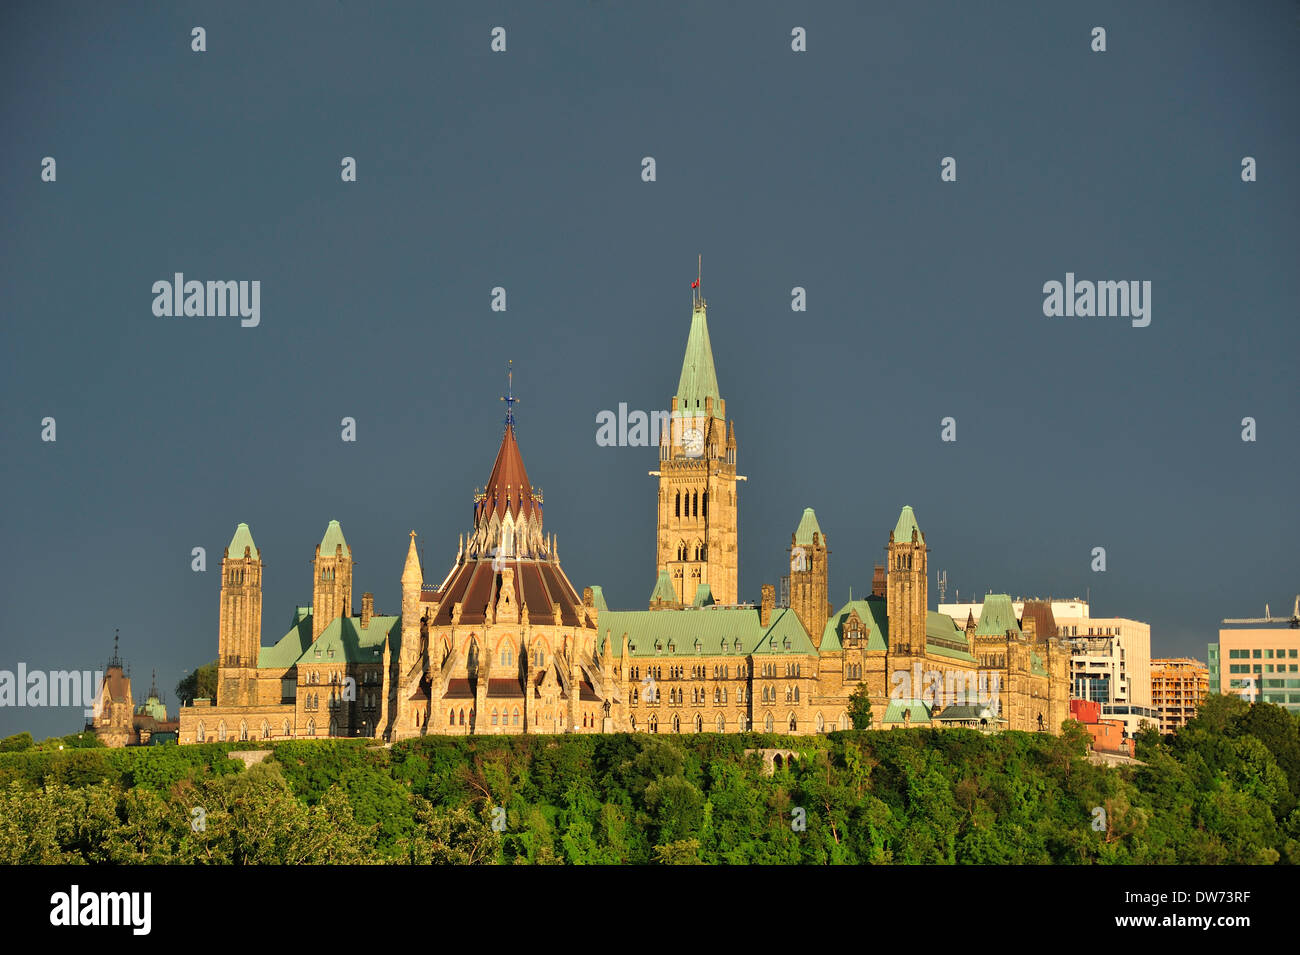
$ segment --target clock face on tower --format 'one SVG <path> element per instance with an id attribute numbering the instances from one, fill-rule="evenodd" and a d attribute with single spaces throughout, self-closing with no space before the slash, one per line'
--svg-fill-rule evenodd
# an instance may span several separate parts
<path id="1" fill-rule="evenodd" d="M 704 448 L 704 436 L 702 431 L 697 428 L 691 428 L 684 431 L 682 437 L 682 445 L 685 454 L 690 457 L 698 457 L 702 455 Z"/>
<path id="2" fill-rule="evenodd" d="M 791 550 L 791 572 L 795 573 L 807 570 L 807 554 L 805 548 L 796 546 Z"/>

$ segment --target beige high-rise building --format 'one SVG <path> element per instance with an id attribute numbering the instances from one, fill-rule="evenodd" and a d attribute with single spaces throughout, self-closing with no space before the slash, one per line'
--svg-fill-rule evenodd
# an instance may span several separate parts
<path id="1" fill-rule="evenodd" d="M 1152 705 L 1160 715 L 1160 729 L 1162 733 L 1171 733 L 1184 726 L 1193 718 L 1209 691 L 1209 671 L 1206 664 L 1191 658 L 1160 658 L 1151 660 Z"/>

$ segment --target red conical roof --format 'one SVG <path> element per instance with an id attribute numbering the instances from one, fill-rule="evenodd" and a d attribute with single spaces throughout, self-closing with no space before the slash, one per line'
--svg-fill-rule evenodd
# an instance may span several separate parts
<path id="1" fill-rule="evenodd" d="M 513 428 L 513 423 L 508 423 L 491 474 L 484 491 L 485 496 L 478 506 L 475 524 L 495 513 L 501 518 L 508 512 L 517 518 L 521 513 L 531 517 L 538 509 L 519 449 Z"/>

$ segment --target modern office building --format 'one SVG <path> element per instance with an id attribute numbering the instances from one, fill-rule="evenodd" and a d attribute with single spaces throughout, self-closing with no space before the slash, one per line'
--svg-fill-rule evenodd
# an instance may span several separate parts
<path id="1" fill-rule="evenodd" d="M 1274 626 L 1227 627 L 1220 628 L 1218 642 L 1209 645 L 1210 671 L 1210 691 L 1222 694 L 1235 694 L 1251 701 L 1257 700 L 1281 705 L 1294 712 L 1300 712 L 1300 629 L 1288 626 L 1285 620 Z"/>

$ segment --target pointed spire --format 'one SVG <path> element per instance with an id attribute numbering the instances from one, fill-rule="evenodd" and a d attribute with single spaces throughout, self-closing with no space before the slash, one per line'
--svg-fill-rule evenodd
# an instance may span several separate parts
<path id="1" fill-rule="evenodd" d="M 512 405 L 519 400 L 513 396 L 511 371 L 511 390 L 508 397 L 503 397 L 508 407 L 505 432 L 491 473 L 475 516 L 475 528 L 495 514 L 502 519 L 508 513 L 517 518 L 520 514 L 529 515 L 536 513 L 540 516 L 540 502 L 529 481 L 516 440 Z"/>
<path id="2" fill-rule="evenodd" d="M 326 556 L 334 556 L 341 545 L 343 556 L 352 557 L 350 548 L 345 539 L 339 521 L 331 520 L 328 525 L 319 547 L 319 554 Z"/>
<path id="3" fill-rule="evenodd" d="M 109 668 L 115 667 L 121 670 L 122 664 L 119 652 L 119 629 L 115 627 L 114 646 L 114 650 L 113 655 L 108 665 Z"/>
<path id="4" fill-rule="evenodd" d="M 820 541 L 824 542 L 825 536 L 820 527 L 813 509 L 809 507 L 804 510 L 794 535 L 794 544 L 812 546 L 814 534 L 817 534 Z"/>
<path id="5" fill-rule="evenodd" d="M 702 298 L 695 302 L 677 393 L 677 411 L 684 416 L 705 415 L 705 399 L 712 396 L 714 415 L 721 417 L 721 404 L 708 329 L 705 303 Z"/>
<path id="6" fill-rule="evenodd" d="M 234 559 L 241 559 L 245 557 L 247 551 L 248 555 L 255 559 L 259 558 L 259 553 L 252 536 L 248 524 L 240 522 L 237 526 L 227 551 L 227 556 Z"/>
<path id="7" fill-rule="evenodd" d="M 403 572 L 401 576 L 401 582 L 405 585 L 411 584 L 417 586 L 422 585 L 422 572 L 415 541 L 416 534 L 413 529 L 410 533 L 410 542 Z"/>
<path id="8" fill-rule="evenodd" d="M 729 423 L 728 431 L 727 448 L 730 450 L 735 450 L 737 446 L 736 441 L 734 420 Z"/>
<path id="9" fill-rule="evenodd" d="M 891 538 L 896 543 L 903 543 L 910 542 L 915 531 L 918 541 L 924 541 L 924 536 L 920 531 L 913 510 L 910 506 L 904 506 L 901 512 Z"/>

